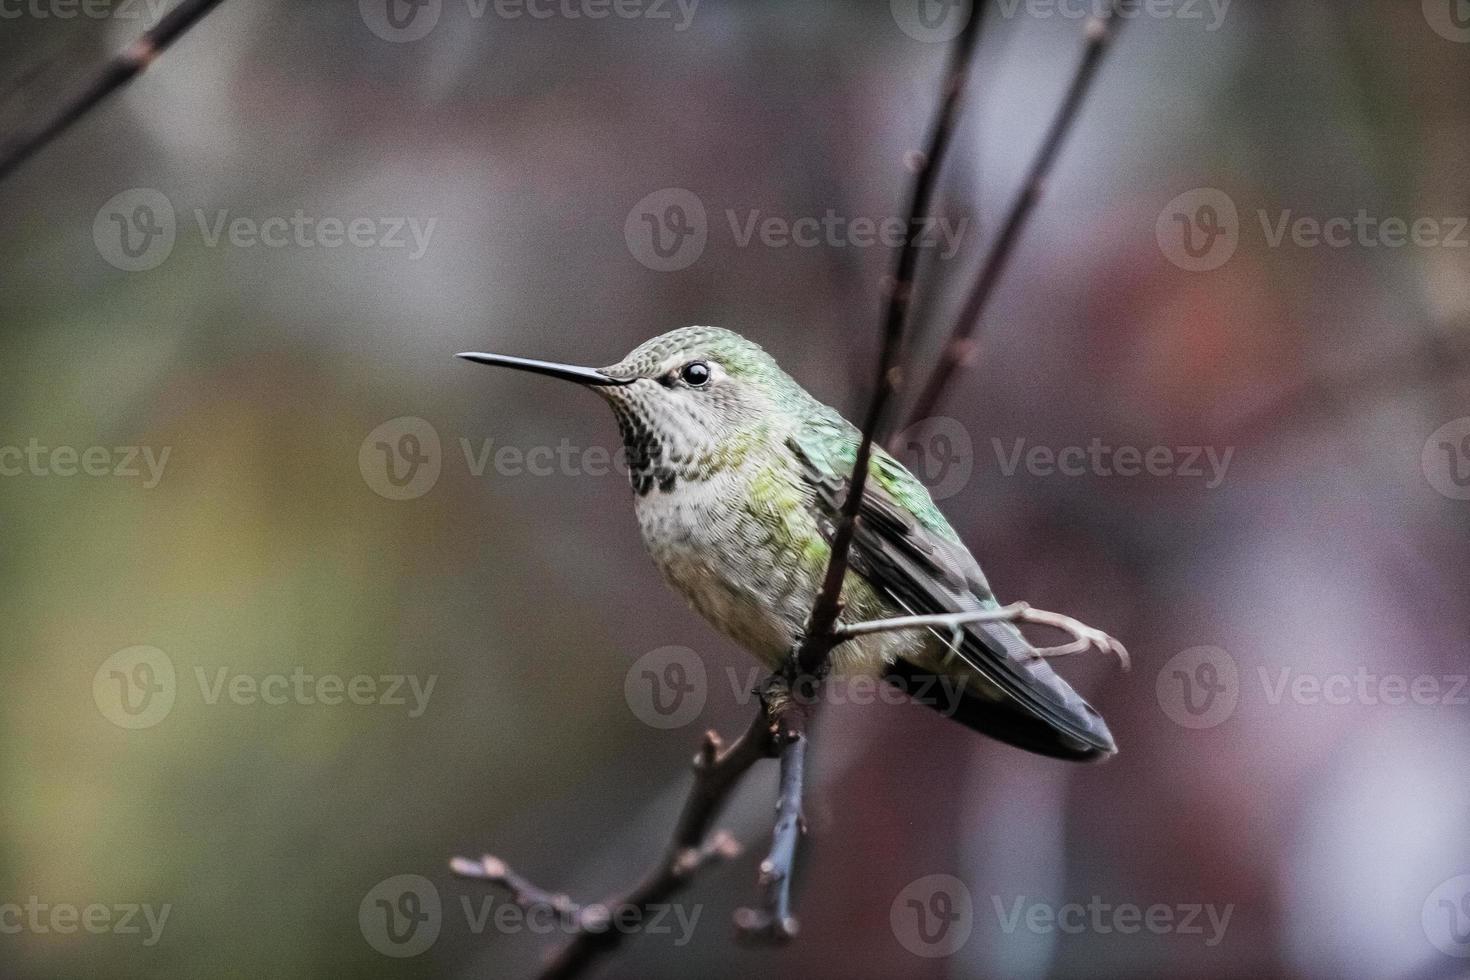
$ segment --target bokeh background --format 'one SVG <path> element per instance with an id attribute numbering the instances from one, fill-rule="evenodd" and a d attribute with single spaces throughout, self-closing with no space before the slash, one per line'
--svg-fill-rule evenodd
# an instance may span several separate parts
<path id="1" fill-rule="evenodd" d="M 476 919 L 494 893 L 448 874 L 450 855 L 494 852 L 543 885 L 595 900 L 626 886 L 663 849 L 701 730 L 744 728 L 751 663 L 666 591 L 641 547 L 624 476 L 598 462 L 618 447 L 608 412 L 587 392 L 453 360 L 465 348 L 610 364 L 648 335 L 711 322 L 756 339 L 821 398 L 855 415 L 871 370 L 889 249 L 837 237 L 782 247 L 736 234 L 752 218 L 891 218 L 904 206 L 904 154 L 920 144 L 946 51 L 901 2 L 702 3 L 597 19 L 443 0 L 387 21 L 385 4 L 225 2 L 134 84 L 0 187 L 0 447 L 39 446 L 36 466 L 0 449 L 1 482 L 0 903 L 169 907 L 161 933 L 58 931 L 0 910 L 0 974 L 17 977 L 526 976 L 553 938 Z M 723 821 L 746 848 L 680 898 L 693 935 L 637 935 L 601 976 L 1460 977 L 1470 967 L 1470 707 L 1467 703 L 1470 253 L 1469 11 L 1464 3 L 1178 3 L 1128 20 L 986 317 L 977 356 L 931 424 L 898 448 L 934 485 L 1001 596 L 1073 614 L 1128 643 L 1133 671 L 1090 657 L 1061 668 L 1110 720 L 1122 753 L 1104 766 L 1069 766 L 994 744 L 912 704 L 828 705 L 814 746 L 798 942 L 777 951 L 736 945 L 730 914 L 750 900 L 769 829 L 774 767 L 757 770 Z M 1078 7 L 991 3 L 938 207 L 965 229 L 953 254 L 925 251 L 916 310 L 915 373 L 936 351 L 1082 49 Z M 152 21 L 157 5 L 109 5 L 92 17 L 42 1 L 0 8 L 0 119 L 7 133 L 46 110 Z M 1091 463 L 1075 476 L 1009 458 L 1021 447 L 1192 447 L 1229 463 L 1124 475 Z M 385 956 L 376 901 L 399 875 L 422 875 L 440 901 L 437 938 L 414 957 Z M 704 235 L 659 270 L 641 215 L 664 221 L 673 188 L 702 207 Z M 251 698 L 249 686 L 295 672 L 374 685 L 362 703 Z M 650 712 L 647 656 L 704 670 L 692 718 Z M 908 898 L 932 904 L 936 887 L 969 911 L 949 956 L 918 930 Z M 1333 247 L 1277 226 L 1355 217 L 1432 228 L 1409 242 L 1380 226 Z M 274 248 L 248 229 L 301 212 L 315 230 Z M 323 245 L 319 220 L 362 221 L 360 244 Z M 535 474 L 513 454 L 564 443 L 575 453 Z M 112 475 L 135 446 L 139 476 Z M 406 678 L 396 706 L 382 677 Z"/>

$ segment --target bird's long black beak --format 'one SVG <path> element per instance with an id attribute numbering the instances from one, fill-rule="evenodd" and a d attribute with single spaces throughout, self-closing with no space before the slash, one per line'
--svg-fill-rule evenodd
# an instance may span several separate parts
<path id="1" fill-rule="evenodd" d="M 592 368 L 491 353 L 465 352 L 456 356 L 477 363 L 506 367 L 541 374 L 590 386 L 615 386 L 629 384 L 631 379 L 621 379 L 612 377 Z"/>

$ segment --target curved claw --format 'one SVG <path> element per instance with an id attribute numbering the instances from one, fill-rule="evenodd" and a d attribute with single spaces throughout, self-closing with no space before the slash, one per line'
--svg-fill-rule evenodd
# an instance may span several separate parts
<path id="1" fill-rule="evenodd" d="M 1037 651 L 1037 655 L 1044 658 L 1067 656 L 1096 649 L 1100 652 L 1116 656 L 1125 671 L 1131 669 L 1131 659 L 1125 646 L 1107 633 L 1089 626 L 1069 616 L 1028 608 L 1022 611 L 1020 617 L 1026 621 L 1049 626 L 1071 634 L 1074 638 L 1070 643 L 1061 646 L 1044 648 Z"/>

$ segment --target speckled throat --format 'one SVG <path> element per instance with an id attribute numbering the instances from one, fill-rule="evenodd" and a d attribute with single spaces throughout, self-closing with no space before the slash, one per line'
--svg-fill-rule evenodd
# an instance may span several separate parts
<path id="1" fill-rule="evenodd" d="M 766 428 L 762 425 L 721 434 L 708 428 L 705 420 L 687 411 L 671 411 L 657 393 L 630 386 L 602 390 L 615 414 L 626 452 L 631 486 L 637 496 L 644 497 L 655 488 L 664 493 L 673 492 L 681 481 L 702 482 L 729 468 L 742 465 Z"/>

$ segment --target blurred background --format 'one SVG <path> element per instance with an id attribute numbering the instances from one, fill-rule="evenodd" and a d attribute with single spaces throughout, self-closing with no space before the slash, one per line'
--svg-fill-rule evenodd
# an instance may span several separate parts
<path id="1" fill-rule="evenodd" d="M 590 393 L 454 360 L 466 348 L 607 365 L 653 334 L 695 322 L 726 326 L 762 344 L 811 391 L 854 417 L 866 396 L 891 252 L 873 232 L 905 206 L 904 154 L 922 144 L 956 11 L 925 2 L 538 4 L 223 3 L 134 83 L 0 186 L 0 571 L 5 697 L 0 703 L 0 974 L 17 977 L 524 977 L 559 935 L 502 917 L 503 895 L 448 873 L 449 856 L 496 853 L 541 885 L 593 901 L 626 887 L 663 851 L 701 731 L 745 728 L 755 664 L 668 593 L 643 551 L 609 413 Z M 746 846 L 739 860 L 705 871 L 660 929 L 633 936 L 600 976 L 1025 977 L 1460 977 L 1470 975 L 1470 593 L 1465 570 L 1470 508 L 1470 101 L 1470 8 L 1463 1 L 1341 4 L 1153 3 L 1125 23 L 981 328 L 977 356 L 933 419 L 895 439 L 1007 599 L 1069 613 L 1124 640 L 1134 669 L 1082 657 L 1059 668 L 1108 718 L 1122 752 L 1103 766 L 1066 765 L 987 741 L 922 707 L 880 701 L 824 707 L 814 747 L 796 943 L 778 950 L 740 947 L 730 927 L 769 841 L 774 765 L 757 768 L 722 821 Z M 938 195 L 948 227 L 921 259 L 911 376 L 932 360 L 1078 60 L 1088 4 L 988 3 L 963 118 Z M 0 4 L 0 133 L 34 121 L 158 17 L 159 4 Z M 660 692 L 674 662 L 688 683 Z"/>

